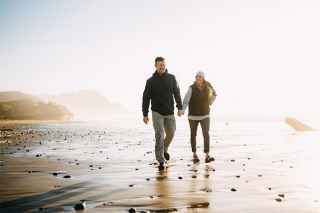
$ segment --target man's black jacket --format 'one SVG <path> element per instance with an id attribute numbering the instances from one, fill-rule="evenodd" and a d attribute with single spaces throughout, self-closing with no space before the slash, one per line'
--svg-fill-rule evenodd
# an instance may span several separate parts
<path id="1" fill-rule="evenodd" d="M 163 115 L 170 115 L 174 114 L 174 103 L 173 96 L 175 100 L 178 110 L 182 110 L 182 104 L 179 87 L 174 75 L 168 73 L 167 69 L 161 76 L 156 72 L 147 80 L 143 95 L 142 111 L 144 116 L 148 116 L 150 101 L 151 99 L 151 110 L 159 113 Z"/>

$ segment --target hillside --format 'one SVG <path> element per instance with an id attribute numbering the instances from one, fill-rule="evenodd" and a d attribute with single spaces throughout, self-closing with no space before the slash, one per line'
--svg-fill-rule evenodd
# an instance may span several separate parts
<path id="1" fill-rule="evenodd" d="M 28 94 L 17 91 L 2 91 L 4 92 L 0 92 L 0 102 L 16 101 L 19 100 L 26 99 L 34 101 L 40 101 L 42 100 L 38 97 Z"/>
<path id="2" fill-rule="evenodd" d="M 25 99 L 10 101 L 0 102 L 0 119 L 3 120 L 67 120 L 71 118 L 72 114 L 64 107 L 50 102 L 48 103 L 41 102 L 32 100 L 32 99 L 25 98 Z"/>
<path id="3" fill-rule="evenodd" d="M 42 94 L 41 98 L 46 101 L 50 101 L 64 106 L 71 111 L 74 115 L 74 119 L 93 120 L 103 120 L 106 116 L 121 114 L 126 112 L 125 108 L 119 104 L 111 103 L 106 97 L 95 91 L 87 90 L 77 92 L 71 93 L 67 93 L 53 96 L 43 95 Z"/>

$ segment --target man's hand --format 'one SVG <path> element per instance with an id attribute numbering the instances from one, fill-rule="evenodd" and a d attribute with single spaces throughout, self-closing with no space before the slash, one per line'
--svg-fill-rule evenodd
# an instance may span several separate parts
<path id="1" fill-rule="evenodd" d="M 178 115 L 180 118 L 184 113 L 182 111 L 178 110 L 177 116 Z"/>
<path id="2" fill-rule="evenodd" d="M 143 118 L 143 122 L 146 124 L 148 124 L 149 120 L 148 116 L 146 116 Z"/>

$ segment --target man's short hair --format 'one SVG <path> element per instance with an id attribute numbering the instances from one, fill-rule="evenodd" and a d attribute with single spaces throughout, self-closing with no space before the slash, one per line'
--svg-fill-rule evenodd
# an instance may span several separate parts
<path id="1" fill-rule="evenodd" d="M 161 62 L 165 61 L 165 58 L 164 58 L 160 56 L 159 56 L 155 58 L 155 64 L 157 64 L 157 62 Z"/>

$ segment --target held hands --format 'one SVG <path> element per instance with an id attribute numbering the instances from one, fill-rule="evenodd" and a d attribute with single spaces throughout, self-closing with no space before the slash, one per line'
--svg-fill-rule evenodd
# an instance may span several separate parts
<path id="1" fill-rule="evenodd" d="M 148 116 L 146 116 L 143 118 L 143 122 L 146 124 L 148 124 L 149 120 Z"/>
<path id="2" fill-rule="evenodd" d="M 184 115 L 184 113 L 182 111 L 178 110 L 177 115 L 180 117 Z"/>

